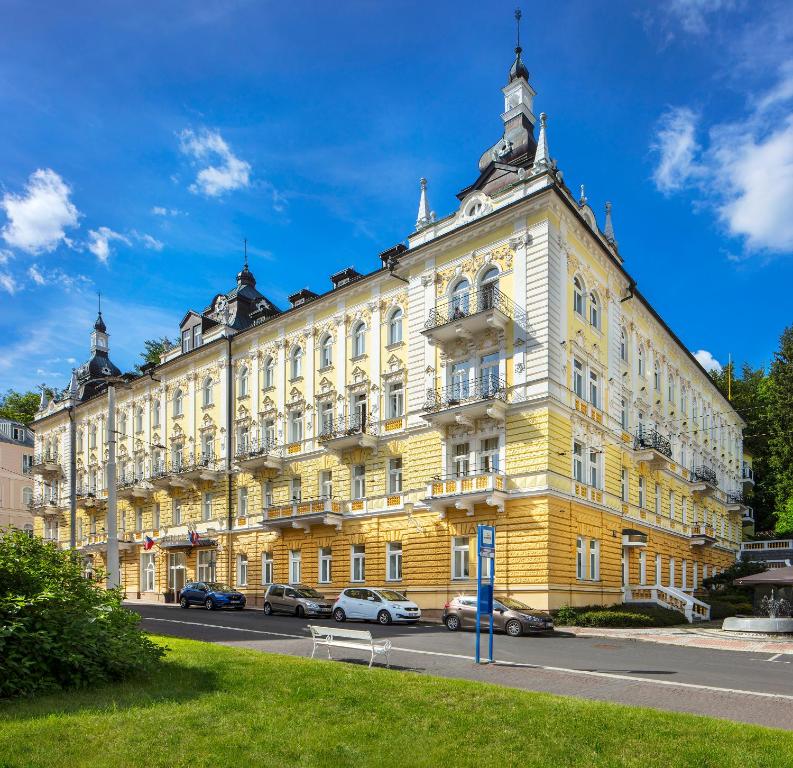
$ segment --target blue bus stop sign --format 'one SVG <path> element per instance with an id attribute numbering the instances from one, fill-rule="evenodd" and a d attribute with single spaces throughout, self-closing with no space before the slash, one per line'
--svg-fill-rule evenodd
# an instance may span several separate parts
<path id="1" fill-rule="evenodd" d="M 477 530 L 477 603 L 475 657 L 476 663 L 480 664 L 480 644 L 481 624 L 484 617 L 488 617 L 489 631 L 489 661 L 493 663 L 493 602 L 495 563 L 495 527 L 488 525 L 478 525 Z M 483 579 L 483 563 L 489 561 L 489 576 Z"/>
<path id="2" fill-rule="evenodd" d="M 493 609 L 493 586 L 488 583 L 482 583 L 478 591 L 478 601 L 480 614 L 485 615 L 492 615 Z"/>
<path id="3" fill-rule="evenodd" d="M 494 526 L 479 525 L 478 528 L 478 556 L 484 558 L 495 558 L 495 530 Z"/>

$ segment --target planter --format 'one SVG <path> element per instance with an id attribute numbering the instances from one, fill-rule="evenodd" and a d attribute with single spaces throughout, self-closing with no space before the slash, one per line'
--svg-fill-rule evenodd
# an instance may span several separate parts
<path id="1" fill-rule="evenodd" d="M 793 634 L 793 618 L 744 617 L 737 616 L 724 619 L 722 627 L 723 631 L 752 633 L 759 634 Z"/>

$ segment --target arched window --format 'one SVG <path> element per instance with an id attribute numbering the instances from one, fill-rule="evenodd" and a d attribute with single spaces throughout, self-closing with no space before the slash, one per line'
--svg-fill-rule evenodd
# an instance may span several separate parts
<path id="1" fill-rule="evenodd" d="M 207 376 L 203 381 L 202 388 L 202 402 L 203 406 L 208 406 L 212 405 L 213 399 L 213 382 L 211 376 Z"/>
<path id="2" fill-rule="evenodd" d="M 183 394 L 181 389 L 177 388 L 173 395 L 173 416 L 181 416 L 183 413 Z"/>
<path id="3" fill-rule="evenodd" d="M 595 329 L 600 329 L 601 325 L 601 310 L 598 295 L 593 291 L 590 295 L 590 323 Z"/>
<path id="4" fill-rule="evenodd" d="M 493 307 L 498 286 L 499 272 L 496 267 L 491 267 L 483 274 L 480 280 L 481 301 L 481 305 L 480 309 L 485 310 Z"/>
<path id="5" fill-rule="evenodd" d="M 161 407 L 159 398 L 155 398 L 152 402 L 152 424 L 155 428 L 160 426 L 160 415 Z"/>
<path id="6" fill-rule="evenodd" d="M 135 430 L 137 434 L 143 431 L 143 420 L 144 412 L 142 406 L 137 406 L 135 413 Z"/>
<path id="7" fill-rule="evenodd" d="M 274 359 L 270 356 L 265 360 L 264 369 L 264 389 L 268 389 L 274 387 Z"/>
<path id="8" fill-rule="evenodd" d="M 403 327 L 402 329 L 403 312 L 400 307 L 396 307 L 392 311 L 389 318 L 388 329 L 388 341 L 389 345 L 401 342 L 403 338 Z"/>
<path id="9" fill-rule="evenodd" d="M 326 368 L 332 365 L 333 338 L 330 334 L 326 334 L 321 340 L 320 353 L 320 368 Z"/>
<path id="10" fill-rule="evenodd" d="M 25 523 L 23 530 L 26 535 L 31 538 L 33 538 L 34 532 L 33 525 L 29 523 L 27 523 L 26 525 Z"/>
<path id="11" fill-rule="evenodd" d="M 248 394 L 249 372 L 247 365 L 242 365 L 238 372 L 238 397 L 246 397 Z"/>
<path id="12" fill-rule="evenodd" d="M 659 364 L 656 360 L 654 366 L 654 390 L 660 392 L 661 386 L 661 376 Z"/>
<path id="13" fill-rule="evenodd" d="M 469 301 L 470 285 L 467 279 L 463 278 L 455 285 L 451 293 L 452 305 L 452 319 L 466 316 L 469 312 Z"/>
<path id="14" fill-rule="evenodd" d="M 675 388 L 673 375 L 669 375 L 668 382 L 668 400 L 671 405 L 675 404 L 674 403 Z"/>
<path id="15" fill-rule="evenodd" d="M 585 315 L 585 294 L 583 284 L 579 277 L 575 276 L 574 280 L 573 303 L 574 311 L 583 318 Z"/>
<path id="16" fill-rule="evenodd" d="M 637 358 L 637 369 L 639 376 L 645 376 L 644 351 L 641 346 L 638 351 Z"/>
<path id="17" fill-rule="evenodd" d="M 127 416 L 126 412 L 122 411 L 119 415 L 119 421 L 118 430 L 119 436 L 124 437 L 127 435 Z"/>
<path id="18" fill-rule="evenodd" d="M 366 327 L 363 321 L 361 321 L 353 328 L 352 349 L 352 355 L 354 358 L 363 355 L 365 352 L 365 339 Z"/>
<path id="19" fill-rule="evenodd" d="M 620 359 L 626 362 L 628 361 L 628 352 L 626 332 L 625 332 L 624 328 L 620 330 Z"/>
<path id="20" fill-rule="evenodd" d="M 28 506 L 32 503 L 33 495 L 33 490 L 31 487 L 25 486 L 22 491 L 22 501 L 24 506 Z"/>
<path id="21" fill-rule="evenodd" d="M 303 352 L 301 346 L 296 346 L 292 351 L 290 357 L 291 378 L 294 379 L 299 378 L 302 374 L 302 364 Z"/>
<path id="22" fill-rule="evenodd" d="M 97 429 L 96 425 L 91 425 L 89 431 L 89 448 L 96 449 L 97 441 Z"/>

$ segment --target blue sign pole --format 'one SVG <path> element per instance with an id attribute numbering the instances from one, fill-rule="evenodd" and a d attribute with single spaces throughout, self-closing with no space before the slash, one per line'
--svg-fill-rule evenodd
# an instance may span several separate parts
<path id="1" fill-rule="evenodd" d="M 475 657 L 477 665 L 481 662 L 480 651 L 481 622 L 483 617 L 483 613 L 489 616 L 489 661 L 493 663 L 493 632 L 494 628 L 493 603 L 495 560 L 495 526 L 479 525 L 477 529 L 477 599 L 476 622 L 476 648 Z M 482 564 L 486 561 L 490 561 L 490 573 L 486 583 L 482 582 Z"/>
<path id="2" fill-rule="evenodd" d="M 480 650 L 481 616 L 482 594 L 481 568 L 482 558 L 479 549 L 477 545 L 477 596 L 476 619 L 475 657 L 475 663 L 480 664 Z"/>

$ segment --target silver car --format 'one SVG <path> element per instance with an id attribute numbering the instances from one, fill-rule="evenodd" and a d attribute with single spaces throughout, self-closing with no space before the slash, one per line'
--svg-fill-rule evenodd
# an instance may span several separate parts
<path id="1" fill-rule="evenodd" d="M 264 614 L 269 615 L 276 613 L 284 613 L 300 617 L 307 616 L 330 617 L 332 610 L 332 602 L 326 599 L 324 595 L 312 588 L 304 585 L 271 584 L 268 588 L 264 598 Z"/>

